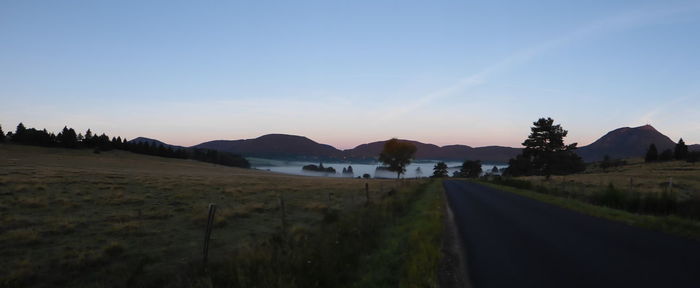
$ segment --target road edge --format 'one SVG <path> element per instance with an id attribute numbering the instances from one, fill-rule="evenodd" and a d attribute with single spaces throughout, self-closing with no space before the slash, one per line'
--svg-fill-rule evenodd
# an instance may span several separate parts
<path id="1" fill-rule="evenodd" d="M 439 287 L 446 288 L 455 288 L 459 287 L 472 288 L 473 286 L 467 272 L 466 251 L 460 244 L 462 241 L 454 220 L 454 216 L 447 197 L 446 192 L 443 185 L 442 190 L 444 201 L 443 209 L 444 213 L 444 228 L 441 247 L 442 257 L 438 265 L 438 273 Z"/>

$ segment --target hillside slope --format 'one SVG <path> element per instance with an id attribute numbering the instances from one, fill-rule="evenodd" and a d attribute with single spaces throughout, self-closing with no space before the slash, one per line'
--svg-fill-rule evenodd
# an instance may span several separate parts
<path id="1" fill-rule="evenodd" d="M 631 128 L 627 127 L 617 129 L 610 132 L 591 144 L 577 149 L 577 154 L 583 158 L 585 162 L 599 161 L 603 159 L 605 155 L 615 158 L 624 158 L 639 157 L 645 155 L 650 145 L 655 144 L 659 152 L 669 149 L 673 149 L 676 143 L 650 125 Z"/>
<path id="2" fill-rule="evenodd" d="M 301 136 L 281 134 L 268 134 L 254 139 L 238 140 L 216 140 L 203 143 L 193 146 L 193 148 L 203 148 L 224 151 L 243 155 L 248 157 L 277 158 L 339 158 L 341 155 L 341 151 L 329 145 L 318 143 L 308 138 Z"/>

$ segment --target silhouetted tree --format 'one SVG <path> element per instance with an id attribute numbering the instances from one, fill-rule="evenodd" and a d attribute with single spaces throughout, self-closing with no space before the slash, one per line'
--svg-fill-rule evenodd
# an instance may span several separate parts
<path id="1" fill-rule="evenodd" d="M 14 142 L 20 143 L 24 142 L 24 139 L 26 135 L 26 127 L 20 122 L 16 128 L 16 130 L 11 140 Z"/>
<path id="2" fill-rule="evenodd" d="M 57 136 L 58 141 L 61 146 L 68 148 L 76 148 L 78 143 L 77 138 L 77 136 L 75 130 L 71 128 L 70 129 L 65 126 L 62 130 Z"/>
<path id="3" fill-rule="evenodd" d="M 84 139 L 82 142 L 85 147 L 94 147 L 93 134 L 91 130 L 89 129 L 88 129 L 85 134 Z"/>
<path id="4" fill-rule="evenodd" d="M 3 132 L 2 128 L 0 124 L 0 143 L 4 143 L 6 138 L 4 131 Z"/>
<path id="5" fill-rule="evenodd" d="M 379 154 L 379 161 L 387 165 L 389 170 L 397 173 L 397 180 L 405 172 L 405 168 L 413 159 L 417 149 L 414 144 L 407 142 L 402 142 L 395 138 L 393 138 L 384 143 L 383 151 Z"/>
<path id="6" fill-rule="evenodd" d="M 649 147 L 645 157 L 645 162 L 650 163 L 648 162 L 653 162 L 658 160 L 658 151 L 655 145 L 656 144 L 651 143 Z"/>
<path id="7" fill-rule="evenodd" d="M 57 135 L 47 132 L 46 129 L 40 130 L 32 128 L 26 128 L 21 122 L 17 127 L 16 133 L 8 133 L 11 137 L 12 141 L 21 144 L 29 145 L 52 146 L 75 148 L 81 147 L 94 148 L 95 153 L 116 149 L 128 150 L 137 153 L 173 158 L 191 159 L 206 162 L 235 167 L 249 168 L 250 164 L 246 159 L 239 155 L 212 150 L 200 149 L 184 149 L 180 148 L 176 150 L 171 146 L 151 144 L 144 141 L 136 143 L 131 143 L 120 137 L 110 137 L 103 133 L 98 136 L 94 135 L 89 128 L 84 135 L 76 134 L 75 130 L 66 126 Z"/>
<path id="8" fill-rule="evenodd" d="M 420 166 L 415 169 L 415 173 L 417 178 L 421 178 L 423 174 L 422 170 L 421 170 Z"/>
<path id="9" fill-rule="evenodd" d="M 347 168 L 343 167 L 343 171 L 342 173 L 344 177 L 354 177 L 354 172 L 352 166 L 348 166 Z"/>
<path id="10" fill-rule="evenodd" d="M 439 162 L 435 164 L 433 169 L 434 171 L 432 176 L 430 177 L 435 178 L 439 178 L 448 177 L 448 166 L 443 162 Z"/>
<path id="11" fill-rule="evenodd" d="M 669 161 L 673 160 L 674 155 L 672 150 L 670 149 L 665 149 L 660 155 L 659 153 L 658 160 L 661 161 Z"/>
<path id="12" fill-rule="evenodd" d="M 521 145 L 525 146 L 522 153 L 509 161 L 509 166 L 506 171 L 507 174 L 515 176 L 522 175 L 543 175 L 548 177 L 553 174 L 566 174 L 579 172 L 584 170 L 585 166 L 582 160 L 574 151 L 577 147 L 577 142 L 566 146 L 563 139 L 567 136 L 568 132 L 559 125 L 555 125 L 553 119 L 549 118 L 541 118 L 535 122 L 531 128 L 531 133 L 528 137 Z"/>
<path id="13" fill-rule="evenodd" d="M 471 178 L 477 178 L 481 175 L 482 171 L 481 165 L 481 161 L 477 160 L 475 161 L 469 160 L 467 160 L 463 162 L 459 175 L 462 177 Z"/>
<path id="14" fill-rule="evenodd" d="M 688 152 L 688 148 L 682 138 L 681 138 L 677 144 L 676 145 L 674 151 L 674 158 L 677 160 L 682 160 L 687 158 Z"/>
<path id="15" fill-rule="evenodd" d="M 491 173 L 494 174 L 498 174 L 500 172 L 497 166 L 493 166 L 492 170 L 491 168 Z"/>

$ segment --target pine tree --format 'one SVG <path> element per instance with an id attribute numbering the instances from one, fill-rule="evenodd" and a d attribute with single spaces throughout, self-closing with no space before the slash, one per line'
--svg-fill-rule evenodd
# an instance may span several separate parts
<path id="1" fill-rule="evenodd" d="M 83 142 L 83 145 L 87 147 L 94 147 L 94 139 L 92 131 L 89 129 L 88 129 L 85 134 Z"/>
<path id="2" fill-rule="evenodd" d="M 510 160 L 506 173 L 513 176 L 526 175 L 542 175 L 548 177 L 553 174 L 566 174 L 579 172 L 585 170 L 585 165 L 582 160 L 574 151 L 577 147 L 577 142 L 566 146 L 563 138 L 567 136 L 568 131 L 563 129 L 559 124 L 555 125 L 553 118 L 541 118 L 535 122 L 531 128 L 531 133 L 528 137 L 522 144 L 525 148 L 521 154 Z"/>
<path id="3" fill-rule="evenodd" d="M 14 142 L 20 143 L 23 142 L 26 135 L 26 127 L 20 122 L 17 127 L 12 139 L 13 143 Z"/>
<path id="4" fill-rule="evenodd" d="M 653 162 L 658 160 L 658 151 L 655 145 L 655 144 L 652 143 L 649 147 L 645 157 L 645 162 L 650 163 L 648 162 Z"/>
<path id="5" fill-rule="evenodd" d="M 677 160 L 683 160 L 687 158 L 688 152 L 688 148 L 682 138 L 681 138 L 677 144 L 676 145 L 674 151 L 674 158 Z"/>

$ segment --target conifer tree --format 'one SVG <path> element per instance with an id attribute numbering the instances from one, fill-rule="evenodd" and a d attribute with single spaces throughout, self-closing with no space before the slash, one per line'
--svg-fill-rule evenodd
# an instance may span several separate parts
<path id="1" fill-rule="evenodd" d="M 17 127 L 12 139 L 13 142 L 17 142 L 19 143 L 23 142 L 26 135 L 26 127 L 20 122 Z"/>
<path id="2" fill-rule="evenodd" d="M 658 160 L 658 151 L 655 145 L 655 144 L 652 143 L 649 147 L 645 157 L 645 162 L 650 163 L 648 162 L 653 162 Z"/>
<path id="3" fill-rule="evenodd" d="M 566 174 L 579 172 L 585 170 L 585 165 L 582 160 L 574 151 L 577 147 L 577 143 L 565 145 L 564 140 L 569 131 L 563 129 L 560 125 L 554 123 L 553 118 L 541 118 L 534 122 L 531 128 L 531 133 L 528 137 L 522 144 L 525 148 L 521 154 L 510 160 L 506 173 L 513 176 L 526 175 L 542 175 L 548 177 L 553 174 Z"/>
<path id="4" fill-rule="evenodd" d="M 683 160 L 687 158 L 688 152 L 688 148 L 682 138 L 681 138 L 677 144 L 676 145 L 674 151 L 674 158 L 677 160 Z"/>

